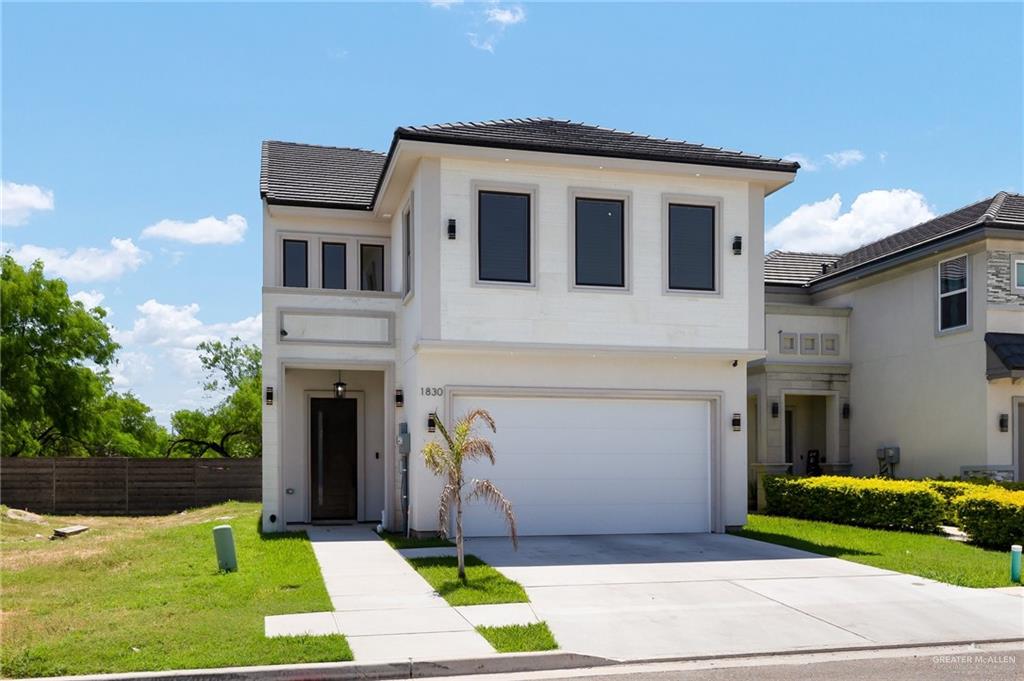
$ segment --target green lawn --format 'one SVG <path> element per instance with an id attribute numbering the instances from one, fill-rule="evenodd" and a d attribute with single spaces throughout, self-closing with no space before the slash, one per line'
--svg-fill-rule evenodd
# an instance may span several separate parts
<path id="1" fill-rule="evenodd" d="M 736 533 L 741 536 L 835 557 L 880 568 L 919 576 L 957 585 L 973 587 L 997 587 L 1014 585 L 1009 576 L 1009 553 L 990 551 L 935 535 L 873 529 L 782 517 L 751 514 L 745 527 Z"/>
<path id="2" fill-rule="evenodd" d="M 7 677 L 75 674 L 348 660 L 353 656 L 342 636 L 264 638 L 264 615 L 333 610 L 305 534 L 261 536 L 257 528 L 261 510 L 258 504 L 229 503 L 181 514 L 149 518 L 46 517 L 42 524 L 6 519 L 0 520 L 0 565 L 2 569 L 3 637 L 0 670 Z M 218 573 L 210 529 L 225 522 L 234 528 L 240 571 L 228 574 Z M 90 525 L 90 531 L 66 540 L 48 541 L 52 528 L 75 523 Z"/>
<path id="3" fill-rule="evenodd" d="M 454 546 L 451 541 L 437 537 L 427 537 L 421 538 L 407 537 L 399 533 L 385 532 L 380 535 L 392 548 L 399 550 L 405 549 L 424 548 L 449 547 Z"/>
<path id="4" fill-rule="evenodd" d="M 457 560 L 454 556 L 414 558 L 407 560 L 413 567 L 451 606 L 529 602 L 524 590 L 518 583 L 507 578 L 498 571 L 472 555 L 465 556 L 467 583 L 463 584 L 457 577 Z"/>
<path id="5" fill-rule="evenodd" d="M 558 645 L 546 623 L 541 622 L 528 625 L 514 625 L 494 627 L 477 627 L 477 631 L 500 653 L 539 651 L 553 650 L 557 649 Z"/>

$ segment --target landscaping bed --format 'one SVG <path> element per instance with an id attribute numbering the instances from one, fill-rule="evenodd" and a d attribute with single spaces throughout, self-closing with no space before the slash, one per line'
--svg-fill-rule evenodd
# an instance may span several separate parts
<path id="1" fill-rule="evenodd" d="M 305 534 L 260 535 L 260 504 L 232 502 L 180 514 L 155 517 L 43 517 L 40 522 L 0 519 L 3 615 L 3 642 L 0 669 L 5 677 L 59 675 L 351 660 L 352 655 L 344 636 L 265 638 L 263 616 L 333 610 L 313 553 Z M 214 525 L 230 524 L 235 532 L 239 569 L 238 573 L 218 573 L 211 532 Z M 74 524 L 89 525 L 89 531 L 65 540 L 48 541 L 53 528 Z"/>
<path id="2" fill-rule="evenodd" d="M 736 534 L 752 539 L 768 542 L 903 573 L 911 574 L 951 584 L 970 587 L 1001 587 L 1015 585 L 1010 581 L 1008 552 L 993 551 L 951 540 L 938 535 L 876 529 L 784 517 L 750 514 L 746 526 Z"/>

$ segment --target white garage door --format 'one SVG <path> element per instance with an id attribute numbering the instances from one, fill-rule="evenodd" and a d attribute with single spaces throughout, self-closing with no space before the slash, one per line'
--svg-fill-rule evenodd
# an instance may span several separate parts
<path id="1" fill-rule="evenodd" d="M 494 442 L 497 464 L 474 463 L 467 466 L 467 478 L 490 478 L 513 504 L 521 535 L 630 533 L 709 532 L 710 441 L 709 436 L 710 404 L 705 400 L 603 399 L 555 397 L 503 397 L 457 396 L 453 402 L 456 417 L 473 408 L 485 408 L 496 420 L 497 434 L 486 433 Z M 502 515 L 478 500 L 466 508 L 464 526 L 467 536 L 491 536 L 505 533 Z"/>

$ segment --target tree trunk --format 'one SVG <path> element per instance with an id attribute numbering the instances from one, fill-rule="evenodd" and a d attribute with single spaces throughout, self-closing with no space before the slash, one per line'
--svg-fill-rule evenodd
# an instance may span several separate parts
<path id="1" fill-rule="evenodd" d="M 465 570 L 464 543 L 462 521 L 462 505 L 461 490 L 457 493 L 456 500 L 456 540 L 457 548 L 458 578 L 465 584 L 467 580 Z"/>

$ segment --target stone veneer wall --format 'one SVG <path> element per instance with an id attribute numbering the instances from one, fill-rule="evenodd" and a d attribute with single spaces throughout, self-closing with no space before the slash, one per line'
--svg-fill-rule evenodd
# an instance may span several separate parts
<path id="1" fill-rule="evenodd" d="M 1014 256 L 1020 257 L 1024 254 L 1007 251 L 989 251 L 987 262 L 987 302 L 991 304 L 1008 305 L 1018 305 L 1024 308 L 1024 294 L 1014 291 L 1011 280 L 1012 274 L 1012 265 Z"/>

